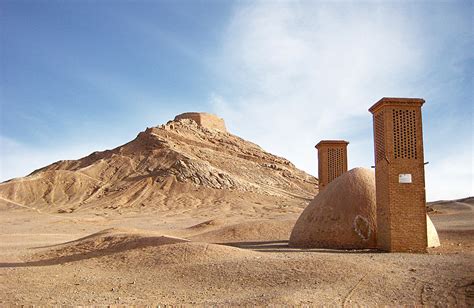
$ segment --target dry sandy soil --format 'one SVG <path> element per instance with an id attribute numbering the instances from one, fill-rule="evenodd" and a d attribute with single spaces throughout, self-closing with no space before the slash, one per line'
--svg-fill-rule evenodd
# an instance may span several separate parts
<path id="1" fill-rule="evenodd" d="M 431 204 L 431 218 L 438 229 L 442 245 L 426 254 L 383 253 L 372 251 L 342 251 L 318 249 L 292 249 L 287 246 L 290 231 L 299 213 L 263 210 L 257 214 L 249 207 L 239 215 L 210 208 L 202 215 L 153 211 L 124 211 L 120 214 L 112 210 L 93 210 L 59 214 L 5 206 L 0 207 L 0 304 L 54 304 L 77 305 L 134 304 L 310 304 L 341 305 L 412 304 L 474 306 L 474 225 L 473 198 L 457 201 Z"/>

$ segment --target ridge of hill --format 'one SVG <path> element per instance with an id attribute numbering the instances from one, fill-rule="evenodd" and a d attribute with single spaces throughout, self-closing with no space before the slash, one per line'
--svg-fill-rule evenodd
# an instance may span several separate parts
<path id="1" fill-rule="evenodd" d="M 96 152 L 77 160 L 62 160 L 37 170 L 25 177 L 13 179 L 0 184 L 0 204 L 11 206 L 21 206 L 44 210 L 55 210 L 67 212 L 88 208 L 147 208 L 184 211 L 188 208 L 197 209 L 204 206 L 222 206 L 233 207 L 236 202 L 242 202 L 279 207 L 295 205 L 301 208 L 317 193 L 317 179 L 298 169 L 288 160 L 266 152 L 257 145 L 222 130 L 209 128 L 191 119 L 177 119 L 173 121 L 141 131 L 134 140 L 110 150 Z"/>

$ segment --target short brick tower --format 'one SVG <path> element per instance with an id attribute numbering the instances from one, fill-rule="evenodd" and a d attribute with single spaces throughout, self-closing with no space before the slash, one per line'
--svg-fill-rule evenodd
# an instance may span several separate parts
<path id="1" fill-rule="evenodd" d="M 347 146 L 349 142 L 342 140 L 322 140 L 315 146 L 318 151 L 318 169 L 319 187 L 319 191 L 322 191 L 325 187 L 328 184 L 336 178 L 346 172 L 348 168 L 347 159 Z"/>
<path id="2" fill-rule="evenodd" d="M 426 252 L 427 244 L 427 229 L 426 216 L 424 162 L 421 107 L 425 101 L 418 98 L 382 98 L 369 109 L 373 116 L 373 121 L 375 156 L 376 195 L 377 215 L 377 246 L 380 250 L 395 252 Z"/>

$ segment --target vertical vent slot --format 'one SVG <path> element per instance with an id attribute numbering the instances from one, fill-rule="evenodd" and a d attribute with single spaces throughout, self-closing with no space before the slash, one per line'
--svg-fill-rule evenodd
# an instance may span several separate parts
<path id="1" fill-rule="evenodd" d="M 323 175 L 323 169 L 322 158 L 321 160 L 319 156 L 318 158 L 318 177 L 319 175 L 318 182 L 318 187 L 321 187 L 321 183 L 323 180 L 323 183 L 325 179 L 322 179 Z M 318 151 L 320 151 L 319 149 Z"/>
<path id="2" fill-rule="evenodd" d="M 380 112 L 374 115 L 375 133 L 375 150 L 376 162 L 377 162 L 384 159 L 386 154 L 385 153 L 385 137 L 384 116 L 384 112 Z"/>

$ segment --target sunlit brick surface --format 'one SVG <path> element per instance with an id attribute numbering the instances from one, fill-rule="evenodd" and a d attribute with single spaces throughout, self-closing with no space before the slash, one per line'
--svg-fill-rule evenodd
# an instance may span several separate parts
<path id="1" fill-rule="evenodd" d="M 424 99 L 408 98 L 383 98 L 368 110 L 373 114 L 374 132 L 377 216 L 377 247 L 382 250 L 389 251 L 410 252 L 425 252 L 427 247 L 424 164 L 423 149 L 421 107 L 424 103 Z"/>
<path id="2" fill-rule="evenodd" d="M 348 142 L 341 140 L 322 140 L 315 146 L 318 151 L 318 168 L 319 186 L 319 190 L 322 191 L 325 187 L 329 183 L 342 174 L 347 171 L 348 167 L 347 160 L 347 148 Z"/>

